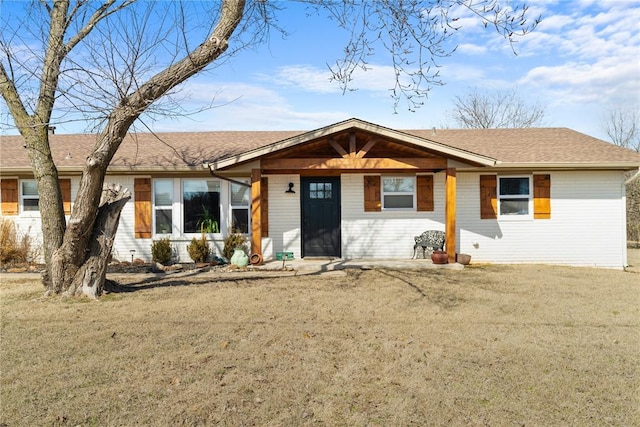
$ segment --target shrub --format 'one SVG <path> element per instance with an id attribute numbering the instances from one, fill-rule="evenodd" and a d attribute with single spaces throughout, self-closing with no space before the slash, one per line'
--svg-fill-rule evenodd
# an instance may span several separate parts
<path id="1" fill-rule="evenodd" d="M 39 247 L 35 246 L 30 235 L 29 231 L 19 238 L 14 222 L 10 219 L 5 217 L 0 217 L 0 264 L 21 264 L 33 262 L 39 256 Z"/>
<path id="2" fill-rule="evenodd" d="M 152 252 L 152 260 L 159 263 L 164 265 L 170 263 L 172 255 L 172 249 L 171 244 L 169 238 L 164 238 L 159 240 L 153 241 L 151 250 Z"/>
<path id="3" fill-rule="evenodd" d="M 191 243 L 187 246 L 187 250 L 189 255 L 195 263 L 203 263 L 208 261 L 210 253 L 210 249 L 208 244 L 206 240 L 206 237 L 203 232 L 201 239 L 192 238 Z"/>
<path id="4" fill-rule="evenodd" d="M 244 248 L 247 241 L 247 236 L 239 232 L 231 232 L 224 240 L 223 256 L 228 260 L 230 260 L 234 252 L 237 247 L 242 247 Z"/>

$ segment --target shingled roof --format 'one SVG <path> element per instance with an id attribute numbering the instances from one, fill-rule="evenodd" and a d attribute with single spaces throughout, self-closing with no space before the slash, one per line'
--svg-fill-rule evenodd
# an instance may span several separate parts
<path id="1" fill-rule="evenodd" d="M 466 129 L 406 130 L 394 131 L 497 160 L 497 165 L 516 167 L 547 166 L 552 167 L 572 166 L 577 167 L 605 167 L 631 169 L 640 167 L 640 154 L 566 128 L 529 128 L 525 129 Z M 306 133 L 313 135 L 318 131 L 216 131 L 210 132 L 161 133 L 155 134 L 146 133 L 128 134 L 111 164 L 110 170 L 147 171 L 163 170 L 170 171 L 200 168 L 203 163 L 235 156 L 252 151 L 290 139 L 304 143 Z M 84 160 L 95 143 L 95 135 L 72 135 L 56 134 L 49 137 L 54 160 L 61 171 L 80 171 L 84 164 Z M 1 136 L 0 141 L 0 173 L 4 174 L 31 171 L 22 136 Z M 351 119 L 340 124 L 350 123 L 377 126 L 356 119 Z M 331 125 L 324 129 L 330 130 L 335 125 Z"/>
<path id="2" fill-rule="evenodd" d="M 591 164 L 626 163 L 637 164 L 640 159 L 640 153 L 629 150 L 567 128 L 527 128 L 523 129 L 454 129 L 421 130 L 408 130 L 403 132 L 497 159 L 501 164 L 580 164 L 587 165 Z"/>

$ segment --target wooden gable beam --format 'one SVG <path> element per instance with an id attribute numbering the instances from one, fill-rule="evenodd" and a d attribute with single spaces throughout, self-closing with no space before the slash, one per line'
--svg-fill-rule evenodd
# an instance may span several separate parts
<path id="1" fill-rule="evenodd" d="M 358 158 L 364 158 L 368 152 L 377 142 L 378 141 L 374 139 L 370 139 L 365 145 L 362 149 L 357 152 L 355 157 Z"/>
<path id="2" fill-rule="evenodd" d="M 330 138 L 329 142 L 332 147 L 337 151 L 340 156 L 344 158 L 348 158 L 349 156 L 347 152 L 345 151 L 343 147 L 338 144 L 335 140 L 331 139 Z"/>
<path id="3" fill-rule="evenodd" d="M 356 157 L 356 136 L 354 132 L 349 133 L 349 158 L 353 159 L 354 158 Z"/>
<path id="4" fill-rule="evenodd" d="M 277 158 L 273 159 L 262 159 L 261 164 L 262 170 L 325 170 L 329 169 L 342 170 L 359 170 L 364 169 L 375 170 L 392 169 L 397 170 L 401 169 L 416 170 L 445 169 L 447 165 L 446 159 L 440 158 L 304 158 L 282 159 Z"/>

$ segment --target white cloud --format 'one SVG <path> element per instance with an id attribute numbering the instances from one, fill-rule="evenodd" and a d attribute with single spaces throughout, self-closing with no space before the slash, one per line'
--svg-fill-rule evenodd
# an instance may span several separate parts
<path id="1" fill-rule="evenodd" d="M 316 94 L 338 94 L 343 91 L 338 81 L 331 81 L 331 74 L 329 70 L 325 68 L 320 68 L 309 65 L 290 65 L 288 66 L 280 67 L 273 76 L 269 76 L 262 74 L 258 75 L 259 79 L 269 82 L 284 88 L 293 88 Z M 388 94 L 389 90 L 393 85 L 395 77 L 394 68 L 390 66 L 370 64 L 365 71 L 358 67 L 353 73 L 350 88 L 362 91 L 368 91 Z"/>
<path id="2" fill-rule="evenodd" d="M 260 75 L 262 78 L 281 86 L 292 86 L 309 92 L 320 93 L 334 93 L 340 90 L 336 84 L 331 82 L 331 74 L 328 69 L 323 69 L 308 65 L 287 65 L 279 68 L 273 76 Z"/>
<path id="3" fill-rule="evenodd" d="M 463 43 L 459 45 L 458 44 L 457 52 L 459 53 L 463 53 L 471 55 L 480 55 L 486 53 L 487 49 L 487 47 L 469 43 Z"/>
<path id="4" fill-rule="evenodd" d="M 274 90 L 261 86 L 242 83 L 208 84 L 199 82 L 186 85 L 182 94 L 188 97 L 189 103 L 184 105 L 185 109 L 193 108 L 203 105 L 203 100 L 213 107 L 183 119 L 178 122 L 163 119 L 153 125 L 154 131 L 194 131 L 239 129 L 246 130 L 272 130 L 311 129 L 348 118 L 348 113 L 334 109 L 329 111 L 303 111 L 298 107 L 291 105 L 287 99 Z"/>

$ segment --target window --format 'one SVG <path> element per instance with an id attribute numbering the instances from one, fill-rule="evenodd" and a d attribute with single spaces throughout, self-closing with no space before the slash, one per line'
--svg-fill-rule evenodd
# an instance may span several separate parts
<path id="1" fill-rule="evenodd" d="M 169 179 L 154 180 L 154 209 L 155 231 L 156 234 L 168 234 L 172 233 L 173 221 L 173 212 L 172 208 L 173 202 L 173 180 Z"/>
<path id="2" fill-rule="evenodd" d="M 531 199 L 531 177 L 499 177 L 498 184 L 498 207 L 500 216 L 529 216 L 531 211 L 530 205 Z"/>
<path id="3" fill-rule="evenodd" d="M 325 199 L 329 200 L 332 199 L 332 183 L 328 182 L 327 183 L 319 182 L 313 182 L 309 184 L 309 199 Z"/>
<path id="4" fill-rule="evenodd" d="M 231 199 L 231 208 L 232 230 L 235 232 L 239 232 L 247 234 L 249 233 L 249 223 L 250 193 L 250 187 L 232 182 L 230 183 Z M 245 183 L 248 183 L 248 180 L 244 180 Z"/>
<path id="5" fill-rule="evenodd" d="M 218 233 L 220 221 L 220 182 L 215 180 L 197 179 L 183 180 L 183 233 Z"/>
<path id="6" fill-rule="evenodd" d="M 413 209 L 415 205 L 415 179 L 412 177 L 382 177 L 382 193 L 383 209 Z"/>
<path id="7" fill-rule="evenodd" d="M 37 212 L 39 209 L 39 198 L 37 184 L 36 180 L 21 180 L 21 190 L 23 211 L 28 212 Z"/>

